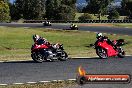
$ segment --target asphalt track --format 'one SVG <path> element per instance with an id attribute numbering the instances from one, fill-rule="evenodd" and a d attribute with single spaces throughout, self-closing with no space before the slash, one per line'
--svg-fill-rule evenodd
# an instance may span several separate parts
<path id="1" fill-rule="evenodd" d="M 75 79 L 77 74 L 77 70 L 80 65 L 88 72 L 86 73 L 95 74 L 128 74 L 132 75 L 132 57 L 130 56 L 128 57 L 122 58 L 118 58 L 100 59 L 96 57 L 94 58 L 75 59 L 71 59 L 67 61 L 63 62 L 59 61 L 51 62 L 38 63 L 34 63 L 33 61 L 7 62 L 1 62 L 0 65 L 0 84 L 8 84 L 19 83 L 34 82 L 45 81 L 56 80 L 60 80 Z M 131 30 L 128 28 L 119 28 L 101 27 L 84 27 L 80 26 L 79 29 L 88 31 L 101 32 L 114 33 L 119 34 L 132 35 L 132 30 Z M 128 84 L 89 84 L 82 86 L 76 85 L 72 87 L 74 88 L 132 88 L 132 83 Z M 43 27 L 42 24 L 0 24 L 0 26 L 21 27 Z M 68 25 L 53 24 L 52 28 L 63 29 L 64 29 L 70 26 Z M 49 28 L 51 27 L 47 27 L 45 28 Z M 110 30 L 107 30 L 108 29 Z"/>
<path id="2" fill-rule="evenodd" d="M 79 30 L 86 31 L 100 32 L 114 34 L 119 34 L 128 35 L 132 36 L 132 28 L 124 28 L 110 27 L 98 27 L 88 26 L 90 27 L 84 26 L 79 26 Z M 6 24 L 8 23 L 1 23 L 0 26 L 4 26 L 15 27 L 28 27 L 39 28 L 37 27 L 42 28 L 47 28 L 62 29 L 68 29 L 70 25 L 71 24 L 63 24 L 65 23 L 61 24 L 52 24 L 52 26 L 45 26 L 45 27 L 41 24 L 43 23 L 29 23 L 25 24 L 21 23 L 23 24 L 10 23 Z"/>
<path id="3" fill-rule="evenodd" d="M 71 79 L 75 79 L 78 72 L 77 70 L 79 66 L 81 66 L 85 69 L 88 74 L 128 74 L 132 75 L 132 57 L 128 56 L 124 58 L 116 58 L 118 57 L 106 59 L 100 59 L 96 57 L 95 58 L 75 59 L 71 59 L 67 61 L 62 62 L 60 61 L 51 62 L 35 63 L 32 61 L 8 62 L 1 62 L 0 65 L 0 84 L 8 84 L 17 83 L 34 82 L 44 81 L 57 80 L 62 80 Z M 96 87 L 97 84 L 90 84 L 90 85 L 95 87 L 92 88 L 100 88 L 102 87 Z M 124 84 L 124 86 L 132 85 L 132 84 Z M 112 86 L 108 88 L 113 88 L 114 86 L 114 85 L 110 85 Z M 126 88 L 126 87 L 115 87 L 118 88 Z M 107 84 L 99 84 L 102 85 L 102 86 Z M 127 88 L 130 88 L 128 86 Z M 118 84 L 114 84 L 116 85 Z M 93 87 L 89 87 L 91 88 Z"/>

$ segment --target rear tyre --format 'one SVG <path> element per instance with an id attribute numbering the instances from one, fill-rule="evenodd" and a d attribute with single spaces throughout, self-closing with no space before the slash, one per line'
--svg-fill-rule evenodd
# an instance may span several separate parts
<path id="1" fill-rule="evenodd" d="M 76 30 L 78 30 L 78 27 L 76 27 Z"/>
<path id="2" fill-rule="evenodd" d="M 118 48 L 118 55 L 117 56 L 121 58 L 124 58 L 125 56 L 125 52 L 122 48 Z"/>
<path id="3" fill-rule="evenodd" d="M 96 48 L 96 53 L 99 57 L 103 59 L 107 59 L 108 58 L 107 51 L 104 49 L 100 47 Z"/>
<path id="4" fill-rule="evenodd" d="M 43 63 L 41 62 L 45 61 L 43 58 L 42 54 L 39 52 L 33 52 L 31 55 L 32 59 L 36 62 L 39 63 Z"/>

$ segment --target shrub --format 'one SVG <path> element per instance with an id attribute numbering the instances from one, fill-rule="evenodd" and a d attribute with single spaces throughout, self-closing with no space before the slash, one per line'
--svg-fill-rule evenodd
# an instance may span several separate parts
<path id="1" fill-rule="evenodd" d="M 119 19 L 120 15 L 119 14 L 116 10 L 111 10 L 109 14 L 108 19 Z"/>
<path id="2" fill-rule="evenodd" d="M 89 19 L 94 19 L 92 15 L 88 13 L 85 13 L 77 19 L 79 19 L 79 21 L 85 21 Z"/>

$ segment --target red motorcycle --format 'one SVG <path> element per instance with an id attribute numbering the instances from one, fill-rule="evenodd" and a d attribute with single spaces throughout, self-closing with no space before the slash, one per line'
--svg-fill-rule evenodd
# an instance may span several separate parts
<path id="1" fill-rule="evenodd" d="M 37 42 L 37 44 L 32 45 L 31 50 L 31 55 L 32 59 L 36 62 L 51 61 L 57 60 L 64 61 L 68 59 L 68 56 L 66 52 L 64 51 L 63 46 L 62 44 L 58 44 L 56 48 L 56 44 L 48 45 L 50 44 L 46 44 L 42 41 L 44 40 L 41 40 Z"/>
<path id="2" fill-rule="evenodd" d="M 125 52 L 122 48 L 121 46 L 124 45 L 124 40 L 122 39 L 117 40 L 112 41 L 113 43 L 116 47 L 117 48 L 115 48 L 109 44 L 108 45 L 107 41 L 103 40 L 105 41 L 102 41 L 98 42 L 95 48 L 96 49 L 96 53 L 100 58 L 104 58 L 104 59 L 109 57 L 116 56 L 120 57 L 121 58 L 125 57 Z"/>

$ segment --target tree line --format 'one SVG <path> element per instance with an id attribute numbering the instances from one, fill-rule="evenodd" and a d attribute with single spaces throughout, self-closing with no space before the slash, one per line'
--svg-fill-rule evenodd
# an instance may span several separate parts
<path id="1" fill-rule="evenodd" d="M 7 22 L 11 20 L 18 20 L 22 18 L 22 19 L 31 20 L 46 20 L 44 19 L 53 20 L 74 20 L 77 12 L 78 12 L 77 9 L 76 4 L 77 0 L 16 0 L 12 3 L 9 2 L 9 0 L 0 0 L 0 22 Z M 109 7 L 114 0 L 86 0 L 87 4 L 87 6 L 83 8 L 82 12 L 85 13 L 94 14 L 98 14 L 98 16 L 99 20 L 101 16 L 104 15 L 109 15 L 108 18 L 109 19 L 117 19 L 119 15 L 124 15 L 128 17 L 128 19 L 131 19 L 132 17 L 132 10 L 131 5 L 132 7 L 132 0 L 122 0 L 120 8 L 114 8 L 110 10 L 108 10 L 108 5 Z M 84 16 L 90 17 L 89 16 L 85 14 Z M 85 17 L 84 18 L 85 20 Z"/>

